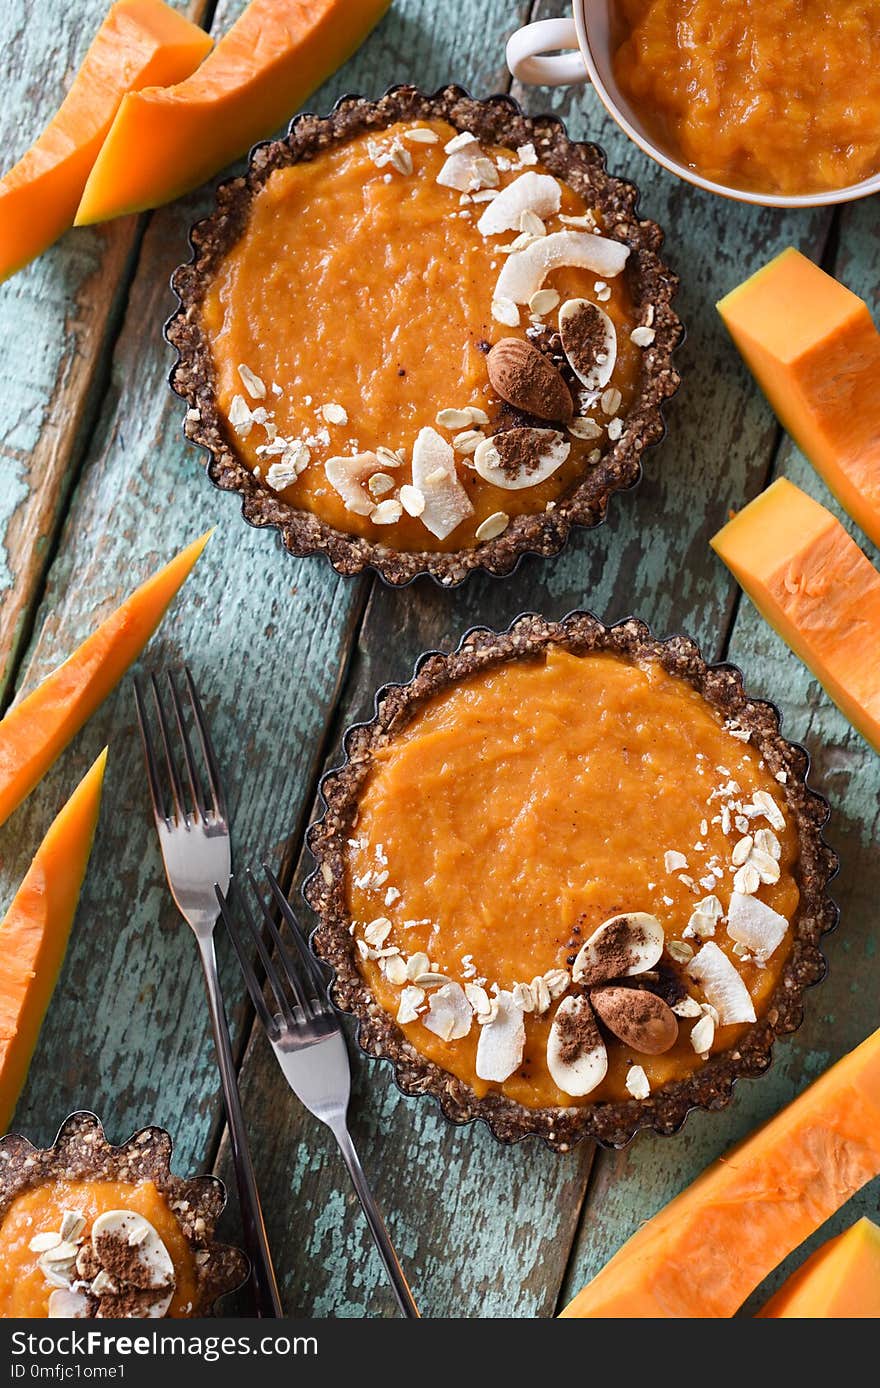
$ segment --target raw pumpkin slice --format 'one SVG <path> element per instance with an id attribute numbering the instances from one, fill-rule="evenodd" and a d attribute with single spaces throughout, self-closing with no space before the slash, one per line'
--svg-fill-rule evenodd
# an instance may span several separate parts
<path id="1" fill-rule="evenodd" d="M 561 1313 L 568 1318 L 730 1318 L 767 1275 L 870 1179 L 880 1174 L 880 1034 L 877 1030 L 759 1130 L 708 1168 L 696 1181 L 643 1226 Z"/>
<path id="2" fill-rule="evenodd" d="M 144 583 L 81 644 L 70 657 L 28 695 L 10 709 L 0 723 L 0 825 L 26 797 L 141 652 L 207 543 L 210 531 L 181 551 L 169 564 Z"/>
<path id="3" fill-rule="evenodd" d="M 386 10 L 391 0 L 253 0 L 198 71 L 175 86 L 156 86 L 125 97 L 89 178 L 75 219 L 78 226 L 163 204 L 202 183 L 280 127 L 319 85 L 353 53 Z"/>
<path id="4" fill-rule="evenodd" d="M 843 506 L 875 544 L 880 544 L 880 338 L 865 302 L 794 249 L 789 248 L 720 301 L 718 310 L 736 344 L 780 420 Z"/>
<path id="5" fill-rule="evenodd" d="M 22 1087 L 44 1017 L 62 965 L 98 819 L 107 753 L 104 749 L 49 828 L 0 926 L 0 1133 L 6 1132 Z"/>
<path id="6" fill-rule="evenodd" d="M 88 176 L 125 92 L 145 86 L 179 81 L 193 72 L 213 44 L 206 33 L 160 0 L 117 0 L 102 24 L 58 112 L 38 140 L 0 182 L 0 281 L 12 274 L 53 243 L 73 222 Z"/>
<path id="7" fill-rule="evenodd" d="M 876 750 L 880 751 L 880 575 L 832 513 L 786 479 L 778 479 L 715 535 L 710 541 L 762 614 L 813 673 L 849 721 Z"/>
<path id="8" fill-rule="evenodd" d="M 841 1234 L 826 1242 L 789 1278 L 758 1314 L 758 1318 L 880 1318 L 880 1228 L 865 1217 Z"/>

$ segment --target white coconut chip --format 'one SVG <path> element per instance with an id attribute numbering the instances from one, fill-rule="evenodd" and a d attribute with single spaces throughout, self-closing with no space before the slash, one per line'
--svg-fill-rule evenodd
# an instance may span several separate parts
<path id="1" fill-rule="evenodd" d="M 474 510 L 457 474 L 454 449 L 434 428 L 426 427 L 420 431 L 413 447 L 412 462 L 412 486 L 423 495 L 425 504 L 419 519 L 437 539 L 445 539 Z"/>
<path id="2" fill-rule="evenodd" d="M 727 931 L 731 938 L 748 949 L 762 962 L 770 958 L 784 938 L 788 929 L 788 922 L 785 917 L 757 898 L 734 891 L 729 904 Z"/>
<path id="3" fill-rule="evenodd" d="M 477 473 L 490 484 L 506 490 L 517 490 L 538 485 L 558 470 L 566 460 L 570 451 L 570 444 L 560 432 L 550 429 L 525 429 L 517 432 L 531 434 L 533 446 L 533 465 L 523 466 L 515 473 L 502 467 L 502 458 L 494 438 L 488 438 L 479 444 L 473 453 L 472 464 Z"/>
<path id="4" fill-rule="evenodd" d="M 363 452 L 347 456 L 335 456 L 327 459 L 324 466 L 327 479 L 342 498 L 347 509 L 357 515 L 368 516 L 372 514 L 375 503 L 361 483 L 375 472 L 380 470 L 379 460 L 374 452 Z"/>
<path id="5" fill-rule="evenodd" d="M 430 997 L 428 1012 L 423 1018 L 424 1026 L 445 1041 L 461 1039 L 469 1033 L 473 1018 L 473 1010 L 460 984 L 456 982 L 450 982 L 437 989 Z"/>
<path id="6" fill-rule="evenodd" d="M 549 1071 L 554 1081 L 563 1092 L 573 1097 L 580 1097 L 593 1091 L 606 1075 L 608 1066 L 607 1052 L 587 998 L 583 994 L 562 998 L 551 1025 L 547 1043 L 547 1062 Z M 582 1029 L 584 1036 L 583 1045 L 574 1057 L 562 1055 L 571 1050 L 570 1029 Z"/>
<path id="7" fill-rule="evenodd" d="M 524 1013 L 515 1003 L 511 991 L 500 990 L 494 1001 L 498 1009 L 493 1019 L 481 1028 L 477 1047 L 475 1071 L 478 1078 L 492 1082 L 501 1083 L 512 1075 L 522 1062 L 525 1040 Z"/>
<path id="8" fill-rule="evenodd" d="M 717 922 L 723 917 L 723 907 L 718 897 L 713 894 L 706 897 L 696 905 L 682 934 L 682 938 L 698 938 L 703 939 L 714 935 Z"/>
<path id="9" fill-rule="evenodd" d="M 619 242 L 590 233 L 576 231 L 565 231 L 552 233 L 536 240 L 522 250 L 518 250 L 507 257 L 499 275 L 494 297 L 511 300 L 524 306 L 542 286 L 548 274 L 563 266 L 573 266 L 587 269 L 610 278 L 617 276 L 623 268 L 629 254 L 629 247 Z"/>
<path id="10" fill-rule="evenodd" d="M 712 940 L 704 944 L 687 966 L 687 972 L 702 988 L 707 1000 L 718 1012 L 720 1025 L 726 1025 L 756 1021 L 756 1016 L 752 999 L 741 976 L 727 955 Z"/>
<path id="11" fill-rule="evenodd" d="M 462 148 L 456 148 L 449 154 L 435 180 L 438 185 L 451 188 L 463 193 L 472 193 L 486 187 L 496 188 L 500 182 L 498 172 L 493 162 L 484 155 L 480 146 L 476 141 L 470 141 Z"/>
<path id="12" fill-rule="evenodd" d="M 627 922 L 627 933 L 630 937 L 630 965 L 616 972 L 617 977 L 635 976 L 652 968 L 659 960 L 663 952 L 665 938 L 663 927 L 655 916 L 644 912 L 630 912 L 611 917 L 598 927 L 580 949 L 572 967 L 572 978 L 575 983 L 585 975 L 599 971 L 603 965 L 602 955 L 605 937 L 611 933 L 617 933 L 622 922 Z"/>
<path id="13" fill-rule="evenodd" d="M 629 1067 L 625 1080 L 625 1087 L 632 1097 L 638 1100 L 643 1100 L 648 1098 L 651 1092 L 650 1083 L 644 1068 L 640 1065 L 634 1064 Z"/>
<path id="14" fill-rule="evenodd" d="M 477 229 L 484 237 L 501 233 L 512 229 L 521 230 L 520 220 L 522 213 L 529 212 L 540 218 L 558 213 L 561 203 L 561 190 L 558 181 L 549 175 L 526 172 L 508 184 L 486 208 L 477 223 Z"/>
<path id="15" fill-rule="evenodd" d="M 601 392 L 610 381 L 616 364 L 617 354 L 617 334 L 614 324 L 608 315 L 594 303 L 585 299 L 569 299 L 563 303 L 559 310 L 558 320 L 563 349 L 569 364 L 577 377 L 588 390 Z M 596 317 L 601 327 L 603 335 L 597 350 L 586 359 L 572 331 L 574 320 L 583 313 Z"/>

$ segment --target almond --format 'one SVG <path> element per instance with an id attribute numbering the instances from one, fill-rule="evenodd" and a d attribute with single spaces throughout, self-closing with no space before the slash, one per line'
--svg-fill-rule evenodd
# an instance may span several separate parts
<path id="1" fill-rule="evenodd" d="M 490 383 L 499 396 L 515 408 L 543 420 L 568 422 L 573 416 L 573 405 L 570 392 L 561 374 L 552 362 L 526 340 L 512 337 L 502 339 L 493 346 L 487 357 L 487 366 Z"/>
<path id="2" fill-rule="evenodd" d="M 618 986 L 611 986 L 591 990 L 590 1000 L 597 1015 L 613 1034 L 638 1053 L 651 1055 L 664 1053 L 675 1043 L 678 1033 L 678 1022 L 670 1007 L 659 997 L 648 991 Z"/>

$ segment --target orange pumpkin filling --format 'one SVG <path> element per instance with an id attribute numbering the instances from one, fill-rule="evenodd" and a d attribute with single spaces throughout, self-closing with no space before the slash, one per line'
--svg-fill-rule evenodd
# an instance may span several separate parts
<path id="1" fill-rule="evenodd" d="M 743 4 L 728 0 L 620 0 L 615 12 L 621 34 L 613 65 L 619 86 L 652 137 L 704 176 L 735 187 L 791 195 L 839 189 L 869 177 L 880 169 L 880 71 L 876 59 L 880 37 L 880 4 L 875 0 L 781 0 L 771 4 Z"/>
<path id="2" fill-rule="evenodd" d="M 619 434 L 640 373 L 641 347 L 629 336 L 637 324 L 625 280 L 621 245 L 594 233 L 602 230 L 602 217 L 535 162 L 534 151 L 447 145 L 463 138 L 443 120 L 395 124 L 274 172 L 254 197 L 247 228 L 225 258 L 202 306 L 202 322 L 215 362 L 217 398 L 235 451 L 262 480 L 292 505 L 312 512 L 336 529 L 402 551 L 460 550 L 489 538 L 518 514 L 540 512 L 568 491 Z M 560 306 L 572 299 L 592 301 L 607 317 L 616 332 L 616 359 L 608 381 L 574 400 L 575 422 L 548 421 L 565 459 L 551 471 L 533 469 L 515 489 L 481 474 L 475 449 L 495 434 L 509 408 L 490 384 L 486 354 L 502 338 L 526 340 L 527 330 L 556 333 Z M 600 249 L 611 246 L 619 261 L 612 275 L 572 263 L 555 264 L 516 302 L 507 295 L 502 277 L 518 252 L 557 233 Z M 478 222 L 510 185 L 526 176 L 533 195 L 502 231 L 481 231 Z M 432 521 L 431 489 L 445 466 L 447 452 L 459 517 L 450 528 Z M 460 181 L 461 160 L 481 160 L 470 192 L 438 181 L 454 155 L 459 163 L 450 176 Z M 419 435 L 431 430 L 432 463 L 418 464 Z M 365 455 L 372 455 L 348 485 L 338 477 Z M 646 346 L 654 332 L 642 324 Z"/>
<path id="3" fill-rule="evenodd" d="M 766 1005 L 792 946 L 789 925 L 798 905 L 796 829 L 784 807 L 780 788 L 743 729 L 731 724 L 694 689 L 650 660 L 640 664 L 606 652 L 578 656 L 554 647 L 545 659 L 514 662 L 472 676 L 427 702 L 389 744 L 376 750 L 348 849 L 346 892 L 361 971 L 375 999 L 399 1022 L 415 1050 L 467 1083 L 479 1097 L 496 1088 L 528 1108 L 638 1097 L 694 1071 L 708 1054 L 731 1047 Z M 649 1055 L 607 1028 L 621 999 L 592 994 L 608 1068 L 598 1084 L 576 1094 L 559 1086 L 559 1067 L 547 1062 L 555 1016 L 598 982 L 668 997 L 678 1026 L 672 1045 Z M 604 922 L 623 913 L 647 913 L 663 944 L 638 977 L 610 952 L 601 978 L 583 979 L 583 949 Z M 525 1041 L 507 1078 L 479 1057 L 499 994 L 508 1015 L 519 1008 Z M 763 944 L 743 922 L 754 919 L 779 927 Z"/>
<path id="4" fill-rule="evenodd" d="M 166 1314 L 171 1317 L 186 1317 L 197 1313 L 197 1281 L 192 1252 L 177 1220 L 160 1191 L 152 1181 L 131 1182 L 99 1180 L 53 1180 L 22 1193 L 11 1204 L 0 1226 L 0 1318 L 46 1318 L 49 1313 L 49 1299 L 60 1283 L 47 1278 L 44 1269 L 52 1264 L 45 1262 L 46 1250 L 41 1250 L 40 1235 L 46 1241 L 61 1229 L 66 1215 L 74 1211 L 84 1220 L 77 1237 L 88 1241 L 95 1219 L 113 1210 L 130 1211 L 148 1221 L 165 1247 L 174 1267 L 174 1293 Z"/>

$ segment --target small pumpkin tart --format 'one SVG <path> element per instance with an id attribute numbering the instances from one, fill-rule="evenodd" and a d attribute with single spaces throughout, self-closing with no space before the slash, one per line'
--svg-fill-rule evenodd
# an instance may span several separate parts
<path id="1" fill-rule="evenodd" d="M 343 574 L 372 566 L 397 585 L 424 571 L 446 584 L 460 582 L 473 567 L 506 574 L 524 552 L 557 553 L 573 525 L 594 525 L 603 518 L 611 493 L 636 481 L 643 449 L 662 435 L 661 405 L 679 383 L 670 358 L 682 331 L 671 304 L 676 282 L 659 258 L 661 230 L 636 214 L 636 188 L 608 175 L 597 147 L 570 142 L 557 118 L 527 119 L 508 97 L 476 102 L 454 86 L 430 97 L 400 86 L 377 102 L 345 98 L 326 119 L 299 117 L 285 139 L 256 147 L 247 174 L 219 188 L 216 211 L 191 232 L 195 258 L 173 276 L 181 306 L 166 330 L 179 355 L 171 385 L 188 404 L 185 433 L 210 451 L 209 475 L 220 488 L 241 492 L 248 521 L 278 527 L 288 549 L 298 554 L 322 551 Z"/>
<path id="2" fill-rule="evenodd" d="M 210 1315 L 218 1298 L 239 1286 L 247 1274 L 247 1260 L 237 1249 L 215 1242 L 214 1227 L 225 1205 L 225 1187 L 214 1177 L 181 1178 L 170 1174 L 171 1140 L 162 1128 L 146 1127 L 117 1148 L 108 1144 L 100 1121 L 92 1114 L 79 1111 L 65 1121 L 51 1149 L 38 1150 L 17 1133 L 0 1139 L 0 1318 L 195 1318 Z"/>
<path id="3" fill-rule="evenodd" d="M 807 754 L 783 738 L 774 706 L 749 698 L 734 666 L 708 667 L 693 642 L 681 636 L 658 642 L 638 620 L 608 628 L 587 613 L 574 613 L 559 623 L 525 615 L 503 634 L 477 628 L 451 655 L 426 655 L 410 684 L 381 690 L 374 719 L 346 735 L 347 762 L 324 779 L 325 814 L 308 836 L 318 866 L 305 891 L 318 917 L 313 948 L 335 971 L 334 1000 L 357 1017 L 362 1048 L 392 1060 L 405 1093 L 431 1093 L 454 1122 L 483 1117 L 502 1141 L 537 1133 L 560 1152 L 585 1136 L 620 1147 L 642 1126 L 673 1133 L 694 1105 L 714 1110 L 728 1102 L 737 1075 L 756 1075 L 768 1067 L 774 1038 L 799 1026 L 804 988 L 824 976 L 820 937 L 837 919 L 826 889 L 837 863 L 821 836 L 828 804 L 806 784 Z"/>

